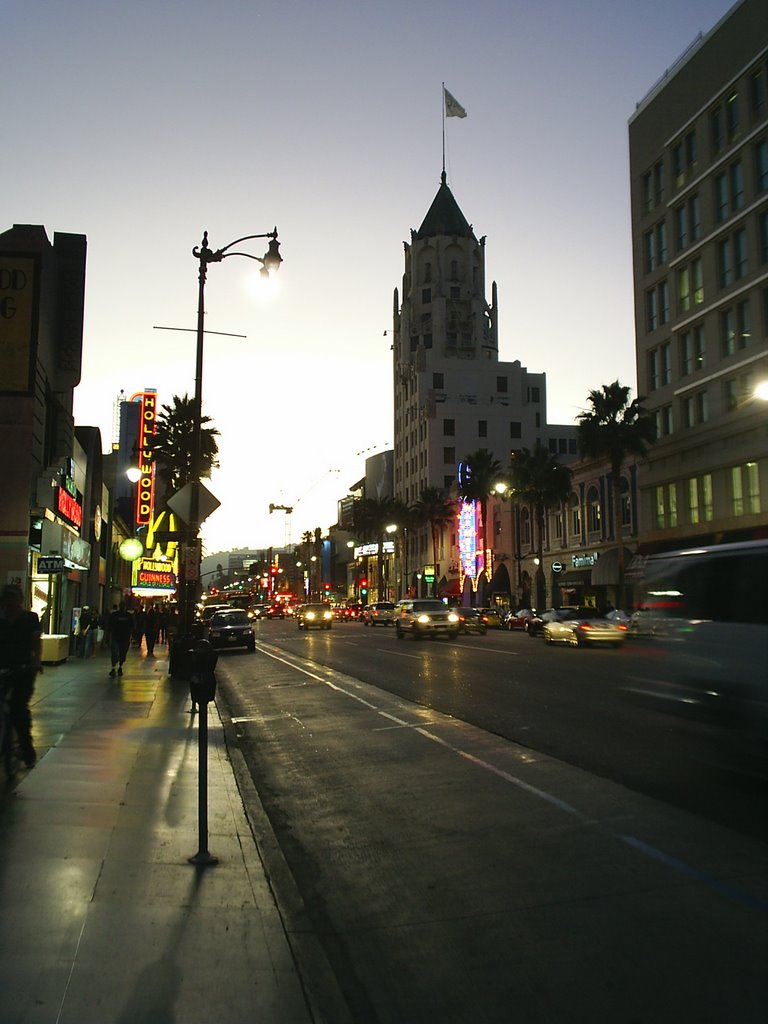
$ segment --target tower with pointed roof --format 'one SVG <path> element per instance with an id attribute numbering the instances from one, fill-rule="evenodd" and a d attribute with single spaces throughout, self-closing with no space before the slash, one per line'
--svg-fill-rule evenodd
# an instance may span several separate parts
<path id="1" fill-rule="evenodd" d="M 428 486 L 451 490 L 457 478 L 458 463 L 480 448 L 488 448 L 505 468 L 513 451 L 540 443 L 566 457 L 575 455 L 575 427 L 546 425 L 546 374 L 529 372 L 518 360 L 500 363 L 498 352 L 498 300 L 496 283 L 492 283 L 490 304 L 486 298 L 485 263 L 485 236 L 478 239 L 448 186 L 444 170 L 439 188 L 419 229 L 411 232 L 411 243 L 404 243 L 405 264 L 401 296 L 395 289 L 393 314 L 394 424 L 394 491 L 397 498 L 411 505 Z"/>

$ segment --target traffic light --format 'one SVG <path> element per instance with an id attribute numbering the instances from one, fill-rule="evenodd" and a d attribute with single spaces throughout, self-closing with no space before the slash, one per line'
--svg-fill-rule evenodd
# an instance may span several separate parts
<path id="1" fill-rule="evenodd" d="M 360 583 L 359 590 L 361 598 L 367 597 L 368 591 L 368 583 L 367 578 L 361 578 Z"/>

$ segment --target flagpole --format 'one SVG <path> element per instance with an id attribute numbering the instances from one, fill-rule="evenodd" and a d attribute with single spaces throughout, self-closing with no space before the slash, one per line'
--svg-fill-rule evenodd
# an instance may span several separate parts
<path id="1" fill-rule="evenodd" d="M 445 92 L 444 81 L 442 84 L 442 174 L 445 175 Z"/>

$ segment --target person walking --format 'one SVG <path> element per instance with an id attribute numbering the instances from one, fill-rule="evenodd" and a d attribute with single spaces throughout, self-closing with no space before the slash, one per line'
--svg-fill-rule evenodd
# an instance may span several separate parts
<path id="1" fill-rule="evenodd" d="M 115 606 L 109 617 L 109 627 L 111 662 L 110 676 L 122 675 L 123 667 L 128 651 L 134 629 L 133 617 L 123 601 L 119 606 Z"/>
<path id="2" fill-rule="evenodd" d="M 167 643 L 168 637 L 168 622 L 169 618 L 167 606 L 166 605 L 162 605 L 158 614 L 158 642 L 162 644 Z"/>
<path id="3" fill-rule="evenodd" d="M 157 640 L 158 630 L 158 615 L 153 606 L 150 606 L 146 614 L 144 625 L 145 638 L 148 657 L 154 657 L 154 647 Z"/>
<path id="4" fill-rule="evenodd" d="M 0 668 L 12 670 L 9 714 L 11 725 L 15 731 L 23 760 L 29 769 L 36 764 L 36 753 L 32 740 L 29 704 L 34 690 L 35 677 L 41 669 L 41 642 L 42 628 L 37 614 L 24 609 L 22 589 L 17 585 L 7 584 L 0 592 Z"/>
<path id="5" fill-rule="evenodd" d="M 80 622 L 80 633 L 82 640 L 81 657 L 85 659 L 90 658 L 93 654 L 95 650 L 95 643 L 99 621 L 99 617 L 95 608 L 85 607 L 81 613 Z"/>

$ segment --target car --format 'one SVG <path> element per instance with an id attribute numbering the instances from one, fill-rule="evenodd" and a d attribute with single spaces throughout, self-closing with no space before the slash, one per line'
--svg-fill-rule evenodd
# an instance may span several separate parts
<path id="1" fill-rule="evenodd" d="M 266 618 L 267 610 L 267 605 L 255 605 L 257 606 L 252 606 L 247 609 L 247 613 L 249 618 L 254 621 L 264 618 Z"/>
<path id="2" fill-rule="evenodd" d="M 214 614 L 221 611 L 226 611 L 230 610 L 230 605 L 226 604 L 209 604 L 204 606 L 198 611 L 197 616 L 200 622 L 207 625 Z"/>
<path id="3" fill-rule="evenodd" d="M 206 638 L 214 648 L 218 649 L 244 647 L 251 652 L 255 652 L 255 639 L 252 626 L 246 611 L 242 609 L 228 609 L 218 611 L 211 616 L 207 627 Z"/>
<path id="4" fill-rule="evenodd" d="M 459 614 L 437 599 L 408 599 L 402 600 L 395 608 L 395 626 L 398 639 L 402 639 L 409 632 L 415 640 L 427 637 L 445 636 L 450 639 L 455 639 L 459 632 L 460 626 Z"/>
<path id="5" fill-rule="evenodd" d="M 500 629 L 502 614 L 500 609 L 491 607 L 483 607 L 477 609 L 486 625 L 489 628 Z"/>
<path id="6" fill-rule="evenodd" d="M 535 616 L 535 612 L 530 609 L 520 609 L 519 611 L 509 613 L 505 618 L 502 623 L 503 628 L 511 631 L 522 630 L 526 629 L 528 621 Z"/>
<path id="7" fill-rule="evenodd" d="M 540 614 L 536 613 L 526 621 L 525 629 L 529 636 L 534 637 L 538 637 L 543 636 L 544 627 L 547 622 L 567 617 L 573 613 L 577 613 L 579 609 L 572 606 L 565 606 L 558 609 L 552 608 Z"/>
<path id="8" fill-rule="evenodd" d="M 454 608 L 459 617 L 460 627 L 460 633 L 477 633 L 481 635 L 486 635 L 488 627 L 479 610 L 467 607 Z"/>
<path id="9" fill-rule="evenodd" d="M 395 610 L 395 605 L 391 602 L 377 602 L 366 607 L 362 617 L 363 625 L 369 626 L 383 625 L 388 626 L 394 624 Z"/>
<path id="10" fill-rule="evenodd" d="M 329 605 L 323 604 L 308 604 L 299 607 L 296 612 L 297 626 L 299 630 L 309 630 L 313 628 L 325 629 L 330 630 L 332 626 L 333 616 L 333 612 Z"/>
<path id="11" fill-rule="evenodd" d="M 547 644 L 560 642 L 576 646 L 595 644 L 619 647 L 623 645 L 627 631 L 627 624 L 614 622 L 586 609 L 580 609 L 547 621 L 543 624 L 543 636 Z"/>

